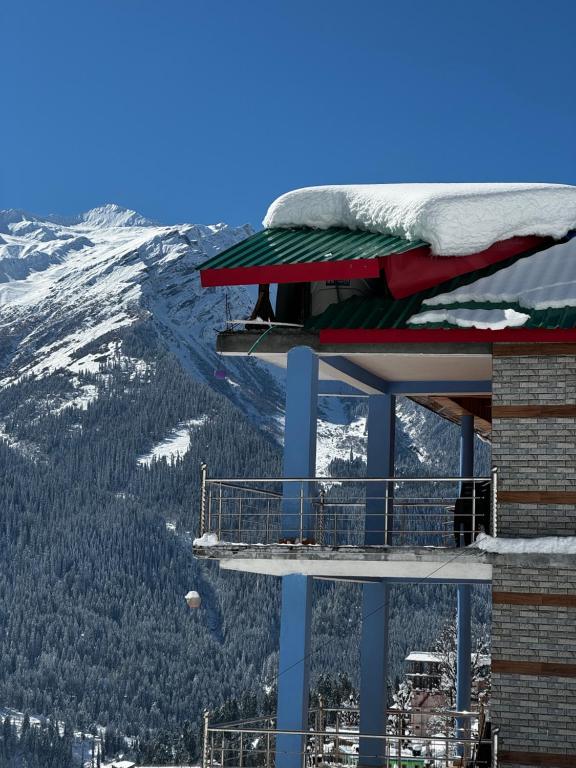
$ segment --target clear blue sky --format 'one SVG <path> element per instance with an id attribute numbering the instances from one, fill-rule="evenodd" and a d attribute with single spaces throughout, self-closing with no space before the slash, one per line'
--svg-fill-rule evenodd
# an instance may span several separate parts
<path id="1" fill-rule="evenodd" d="M 39 213 L 74 213 L 112 200 L 167 223 L 181 221 L 259 224 L 269 202 L 280 193 L 299 186 L 327 183 L 454 180 L 539 180 L 576 183 L 576 2 L 571 0 L 5 0 L 0 8 L 2 86 L 0 92 L 0 207 L 18 207 Z"/>

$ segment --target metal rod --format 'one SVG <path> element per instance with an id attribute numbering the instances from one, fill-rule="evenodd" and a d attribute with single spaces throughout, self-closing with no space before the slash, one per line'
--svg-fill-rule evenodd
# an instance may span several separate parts
<path id="1" fill-rule="evenodd" d="M 498 537 L 498 468 L 494 467 L 491 474 L 492 490 L 492 531 L 489 533 L 494 537 Z"/>
<path id="2" fill-rule="evenodd" d="M 348 477 L 307 477 L 251 478 L 211 478 L 207 479 L 207 484 L 220 484 L 230 487 L 235 487 L 228 484 L 249 483 L 257 482 L 262 483 L 278 482 L 287 483 L 296 482 L 294 483 L 311 482 L 325 482 L 331 484 L 347 482 L 351 482 L 361 484 L 377 482 L 393 482 L 398 484 L 405 483 L 424 482 L 428 483 L 441 482 L 445 482 L 458 483 L 464 481 L 489 481 L 491 477 L 463 477 L 459 476 L 453 477 L 374 477 L 368 478 Z M 270 491 L 262 491 L 268 493 L 279 496 L 283 496 L 283 494 Z"/>
<path id="3" fill-rule="evenodd" d="M 199 532 L 200 539 L 206 532 L 206 494 L 207 466 L 203 461 L 200 468 L 201 482 L 201 500 L 200 509 Z"/>
<path id="4" fill-rule="evenodd" d="M 209 762 L 208 758 L 209 744 L 210 724 L 209 722 L 210 714 L 209 710 L 205 710 L 203 714 L 203 745 L 202 764 L 202 768 L 209 768 Z"/>

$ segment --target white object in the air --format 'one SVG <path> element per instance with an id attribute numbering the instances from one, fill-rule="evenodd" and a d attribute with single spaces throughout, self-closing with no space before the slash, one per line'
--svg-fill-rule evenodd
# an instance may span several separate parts
<path id="1" fill-rule="evenodd" d="M 576 237 L 567 242 L 555 245 L 545 250 L 522 259 L 490 276 L 485 277 L 451 292 L 438 295 L 425 301 L 424 306 L 430 306 L 471 302 L 516 303 L 523 307 L 538 310 L 576 306 Z"/>
<path id="2" fill-rule="evenodd" d="M 413 316 L 408 320 L 408 324 L 417 325 L 422 325 L 438 323 L 446 323 L 464 328 L 471 328 L 497 330 L 514 327 L 519 327 L 525 324 L 531 317 L 527 314 L 518 312 L 512 309 L 440 309 L 423 312 Z"/>
<path id="3" fill-rule="evenodd" d="M 213 533 L 205 533 L 199 538 L 195 538 L 193 542 L 193 547 L 209 547 L 218 545 L 219 542 L 217 534 Z"/>
<path id="4" fill-rule="evenodd" d="M 576 186 L 536 183 L 435 183 L 420 184 L 331 185 L 298 189 L 287 193 L 276 199 L 269 208 L 263 223 L 266 228 L 307 227 L 322 229 L 337 227 L 395 235 L 411 241 L 420 240 L 430 243 L 434 254 L 450 256 L 471 254 L 484 250 L 496 242 L 516 236 L 531 235 L 549 236 L 559 239 L 576 227 Z"/>
<path id="5" fill-rule="evenodd" d="M 201 603 L 201 599 L 199 594 L 197 591 L 191 590 L 186 594 L 185 598 L 189 608 L 196 609 L 200 607 Z"/>
<path id="6" fill-rule="evenodd" d="M 480 533 L 472 546 L 493 553 L 506 553 L 527 554 L 531 553 L 566 554 L 576 554 L 576 536 L 555 536 L 532 538 L 511 538 L 493 537 Z"/>

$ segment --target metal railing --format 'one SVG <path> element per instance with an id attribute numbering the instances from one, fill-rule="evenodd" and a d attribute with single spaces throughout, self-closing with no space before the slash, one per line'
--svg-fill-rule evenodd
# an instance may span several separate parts
<path id="1" fill-rule="evenodd" d="M 336 546 L 392 545 L 454 547 L 470 544 L 480 530 L 495 533 L 497 525 L 497 489 L 496 470 L 492 470 L 491 477 L 397 478 L 209 478 L 206 465 L 201 466 L 200 537 L 213 533 L 221 543 L 256 544 L 264 545 L 294 543 Z"/>
<path id="2" fill-rule="evenodd" d="M 454 768 L 470 764 L 476 768 L 493 768 L 497 763 L 497 728 L 490 739 L 471 735 L 466 738 L 454 736 L 457 718 L 467 717 L 470 725 L 469 732 L 473 735 L 480 713 L 426 710 L 426 714 L 438 729 L 424 735 L 415 736 L 410 733 L 410 721 L 420 710 L 387 710 L 388 720 L 387 734 L 377 735 L 360 733 L 358 726 L 358 709 L 342 709 L 321 709 L 310 710 L 310 726 L 308 730 L 277 729 L 275 716 L 212 725 L 209 712 L 204 712 L 202 768 L 275 768 L 278 759 L 282 764 L 304 768 L 321 765 L 329 766 L 358 765 L 360 755 L 371 764 L 378 764 L 387 768 Z"/>

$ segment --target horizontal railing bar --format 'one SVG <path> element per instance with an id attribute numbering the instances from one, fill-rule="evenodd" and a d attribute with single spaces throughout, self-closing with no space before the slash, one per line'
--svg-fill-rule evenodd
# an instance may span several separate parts
<path id="1" fill-rule="evenodd" d="M 334 732 L 310 730 L 268 729 L 259 729 L 237 728 L 232 729 L 215 726 L 209 726 L 208 731 L 210 733 L 250 734 L 257 735 L 301 735 L 313 737 L 332 735 Z M 400 735 L 381 735 L 361 733 L 355 731 L 339 730 L 336 735 L 340 738 L 369 739 L 397 742 L 399 738 L 407 738 Z M 480 741 L 473 738 L 461 738 L 441 736 L 425 736 L 426 741 L 438 741 L 444 743 L 462 744 L 469 743 L 475 744 L 480 743 L 490 743 L 489 740 Z M 220 746 L 215 746 L 216 750 L 220 752 Z"/>
<path id="2" fill-rule="evenodd" d="M 205 483 L 210 484 L 247 483 L 256 482 L 264 483 L 271 482 L 287 483 L 300 482 L 325 482 L 335 484 L 339 484 L 343 482 L 363 483 L 386 482 L 402 483 L 421 482 L 469 482 L 473 481 L 484 482 L 489 482 L 492 478 L 479 476 L 469 477 L 459 477 L 452 477 L 402 478 L 394 477 L 364 478 L 302 477 L 292 478 L 288 477 L 270 478 L 207 478 Z"/>

